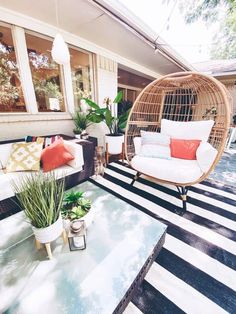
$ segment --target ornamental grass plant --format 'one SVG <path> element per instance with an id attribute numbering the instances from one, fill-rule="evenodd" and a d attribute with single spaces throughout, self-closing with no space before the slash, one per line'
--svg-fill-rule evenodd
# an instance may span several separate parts
<path id="1" fill-rule="evenodd" d="M 57 180 L 55 174 L 51 173 L 45 174 L 42 173 L 38 174 L 31 174 L 23 178 L 20 183 L 14 183 L 13 185 L 16 195 L 16 197 L 30 222 L 35 228 L 45 228 L 51 225 L 57 221 L 60 215 L 61 209 L 62 208 L 65 183 L 64 179 Z"/>

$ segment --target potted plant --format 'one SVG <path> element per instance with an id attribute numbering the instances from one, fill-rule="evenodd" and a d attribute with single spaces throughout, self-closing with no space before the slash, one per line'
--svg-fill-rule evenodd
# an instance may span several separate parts
<path id="1" fill-rule="evenodd" d="M 60 103 L 63 99 L 63 96 L 60 90 L 60 88 L 58 84 L 54 81 L 40 80 L 35 80 L 34 84 L 36 96 L 39 101 L 40 98 L 44 102 L 46 101 L 48 109 L 54 111 L 60 111 Z"/>
<path id="2" fill-rule="evenodd" d="M 84 138 L 88 137 L 88 135 L 86 131 L 86 128 L 92 123 L 88 120 L 87 115 L 87 114 L 82 112 L 78 110 L 78 112 L 77 110 L 73 116 L 72 116 L 75 127 L 73 131 L 75 135 L 76 138 Z"/>
<path id="3" fill-rule="evenodd" d="M 33 232 L 37 241 L 41 243 L 48 243 L 59 237 L 63 231 L 63 226 L 61 214 L 61 208 L 63 203 L 64 185 L 64 179 L 57 180 L 54 174 L 50 173 L 48 174 L 32 174 L 23 178 L 20 183 L 15 183 L 13 184 L 17 199 L 22 209 L 24 209 L 25 214 L 32 226 Z"/>
<path id="4" fill-rule="evenodd" d="M 104 103 L 105 107 L 101 108 L 100 109 L 99 105 L 87 98 L 85 100 L 87 104 L 91 107 L 87 116 L 88 120 L 95 123 L 105 122 L 110 132 L 110 133 L 105 135 L 105 140 L 108 145 L 108 152 L 111 154 L 120 154 L 122 151 L 122 144 L 124 141 L 124 134 L 119 131 L 125 128 L 126 126 L 129 110 L 123 114 L 117 117 L 115 113 L 117 110 L 112 110 L 112 108 L 120 102 L 123 96 L 122 91 L 120 91 L 116 96 L 113 102 L 108 97 L 104 99 Z"/>
<path id="5" fill-rule="evenodd" d="M 84 192 L 78 191 L 76 192 L 72 190 L 72 191 L 66 193 L 64 197 L 62 211 L 62 216 L 64 220 L 66 228 L 67 228 L 69 223 L 74 220 L 84 220 L 87 228 L 91 223 L 92 223 L 94 214 L 92 210 L 91 209 L 91 200 L 85 198 L 84 196 Z"/>

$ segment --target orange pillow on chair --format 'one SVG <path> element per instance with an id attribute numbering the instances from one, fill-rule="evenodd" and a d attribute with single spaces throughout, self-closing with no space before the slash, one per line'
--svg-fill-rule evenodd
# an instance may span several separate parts
<path id="1" fill-rule="evenodd" d="M 68 151 L 64 145 L 63 141 L 62 139 L 58 139 L 52 144 L 44 149 L 43 150 L 41 155 L 41 159 L 43 166 L 43 171 L 45 172 L 50 171 L 65 164 L 70 161 L 74 159 L 73 155 Z"/>
<path id="2" fill-rule="evenodd" d="M 171 139 L 170 145 L 171 151 L 171 157 L 183 159 L 192 160 L 196 160 L 196 152 L 201 142 L 201 140 L 189 140 L 175 139 Z"/>

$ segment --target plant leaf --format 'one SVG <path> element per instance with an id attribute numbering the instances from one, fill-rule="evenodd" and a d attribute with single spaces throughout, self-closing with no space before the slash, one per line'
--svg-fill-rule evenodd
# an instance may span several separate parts
<path id="1" fill-rule="evenodd" d="M 108 127 L 110 128 L 112 125 L 112 123 L 114 119 L 114 116 L 113 118 L 111 112 L 108 108 L 105 114 L 105 121 Z"/>
<path id="2" fill-rule="evenodd" d="M 113 102 L 114 103 L 118 103 L 122 100 L 123 96 L 123 92 L 121 91 L 119 91 L 116 96 Z"/>
<path id="3" fill-rule="evenodd" d="M 126 127 L 128 118 L 131 108 L 129 109 L 123 114 L 119 116 L 118 121 L 118 125 L 120 129 L 125 129 Z"/>
<path id="4" fill-rule="evenodd" d="M 94 123 L 99 123 L 103 121 L 104 120 L 104 116 L 99 114 L 94 113 L 96 112 L 92 112 L 90 113 L 89 113 L 87 117 L 88 117 L 88 120 Z"/>
<path id="5" fill-rule="evenodd" d="M 87 98 L 82 98 L 83 101 L 84 99 L 86 103 L 91 107 L 95 109 L 99 109 L 100 108 L 96 103 L 91 100 Z"/>

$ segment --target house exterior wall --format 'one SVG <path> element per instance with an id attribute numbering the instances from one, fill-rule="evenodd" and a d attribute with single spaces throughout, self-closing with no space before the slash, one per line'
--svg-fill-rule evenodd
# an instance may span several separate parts
<path id="1" fill-rule="evenodd" d="M 216 78 L 222 83 L 223 83 L 229 92 L 232 98 L 233 104 L 232 103 L 231 113 L 231 117 L 236 114 L 236 75 L 232 75 L 228 74 L 227 76 L 214 77 Z"/>
<path id="2" fill-rule="evenodd" d="M 29 104 L 28 113 L 0 113 L 0 140 L 13 139 L 29 135 L 42 135 L 58 133 L 63 133 L 68 135 L 72 135 L 73 125 L 71 118 L 71 114 L 74 110 L 72 89 L 71 86 L 66 91 L 67 112 L 63 113 L 55 112 L 41 114 L 37 112 L 34 93 L 31 93 L 32 102 L 28 99 Z M 116 95 L 117 89 L 117 64 L 118 62 L 143 73 L 157 77 L 159 74 L 153 72 L 134 62 L 117 55 L 84 39 L 62 30 L 60 31 L 67 43 L 86 50 L 92 53 L 96 62 L 93 64 L 96 75 L 94 78 L 95 91 L 94 96 L 95 100 L 102 104 L 103 99 L 108 96 L 112 98 Z M 18 45 L 21 45 L 20 35 L 24 37 L 23 32 L 24 28 L 53 38 L 58 31 L 56 27 L 17 13 L 0 7 L 0 11 L 1 21 L 14 25 L 13 29 L 18 40 Z M 70 67 L 64 67 L 64 77 L 66 86 L 71 85 L 70 78 L 71 80 Z M 101 135 L 98 130 L 94 127 L 90 134 L 99 137 L 99 144 L 102 144 Z M 108 131 L 102 127 L 104 130 L 102 134 Z M 25 78 L 25 82 L 27 86 L 27 79 Z M 26 62 L 22 62 L 23 67 Z M 32 82 L 29 82 L 31 86 L 32 90 Z"/>
<path id="3" fill-rule="evenodd" d="M 100 55 L 97 55 L 96 62 L 96 66 L 97 72 L 96 70 L 97 82 L 97 94 L 98 104 L 103 105 L 104 98 L 108 97 L 114 99 L 117 93 L 118 84 L 117 77 L 117 63 L 110 59 L 104 57 Z M 88 129 L 90 135 L 98 138 L 98 145 L 105 146 L 104 135 L 109 132 L 108 127 L 103 123 L 91 126 Z"/>
<path id="4" fill-rule="evenodd" d="M 236 115 L 236 88 L 235 81 L 236 83 L 236 78 L 229 80 L 223 80 L 221 81 L 226 87 L 230 93 L 232 98 L 233 103 L 232 105 L 231 120 L 231 124 L 233 121 L 233 116 Z M 236 131 L 232 139 L 232 142 L 235 142 L 236 140 Z"/>
<path id="5" fill-rule="evenodd" d="M 73 136 L 73 123 L 69 114 L 63 113 L 61 115 L 45 114 L 29 115 L 31 116 L 23 115 L 19 114 L 17 118 L 16 115 L 12 115 L 4 116 L 0 117 L 0 141 L 11 139 L 23 138 L 27 135 L 46 135 L 59 133 Z"/>

